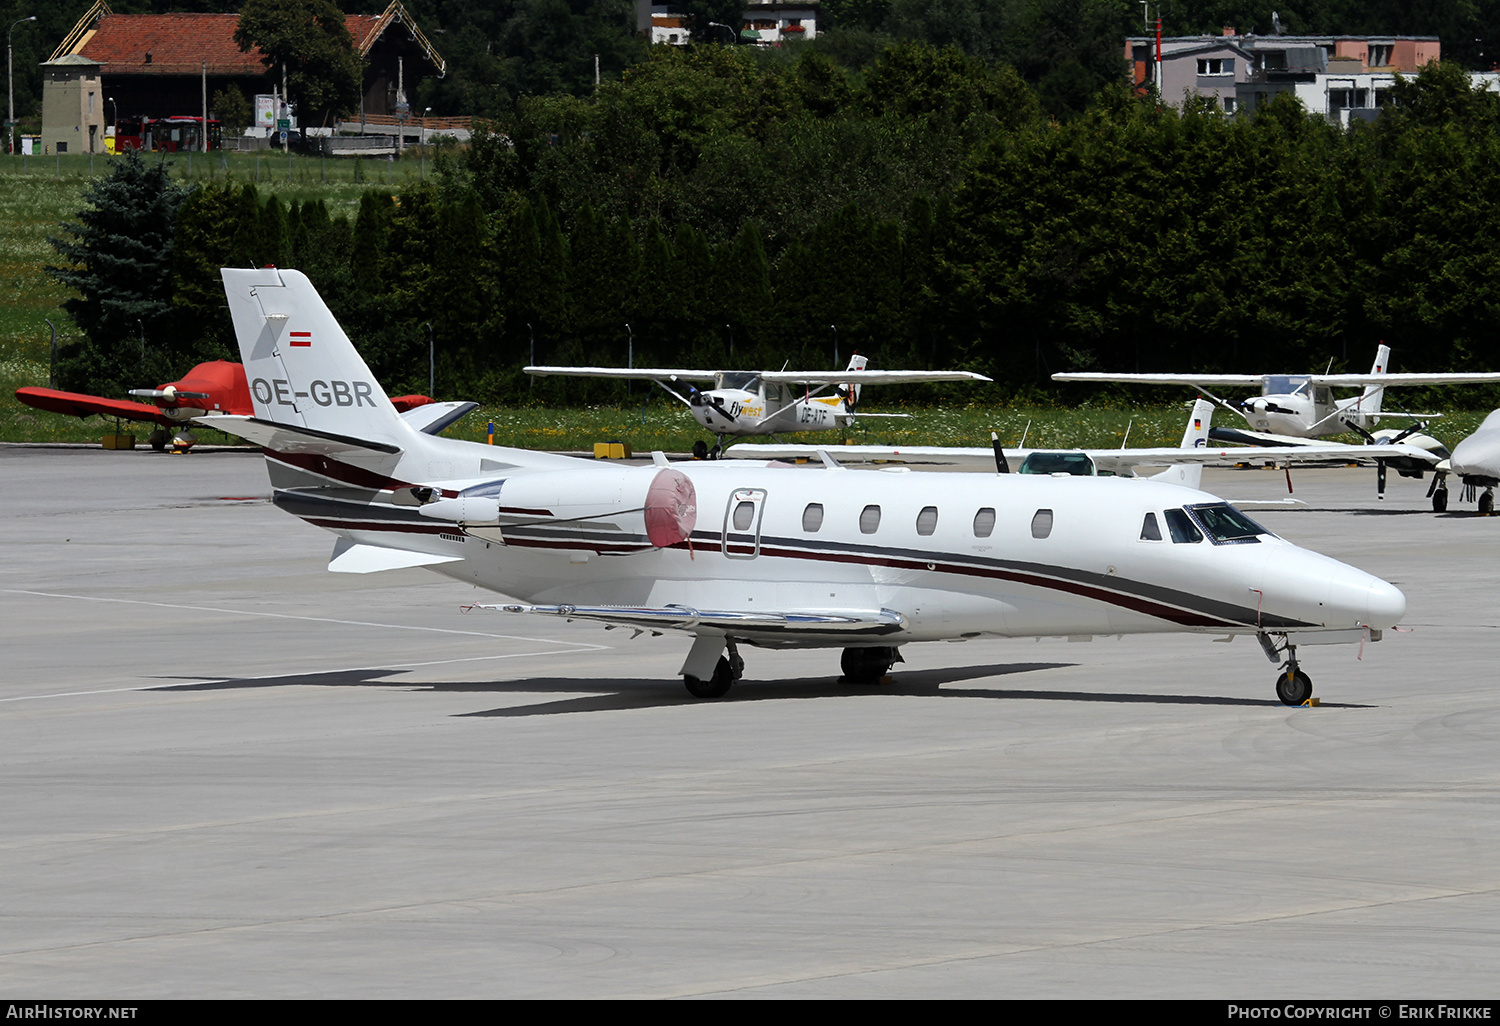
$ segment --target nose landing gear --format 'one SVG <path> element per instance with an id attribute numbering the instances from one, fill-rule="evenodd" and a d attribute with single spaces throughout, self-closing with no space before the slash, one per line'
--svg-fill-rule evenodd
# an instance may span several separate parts
<path id="1" fill-rule="evenodd" d="M 1307 703 L 1312 696 L 1313 690 L 1310 677 L 1300 670 L 1296 654 L 1296 646 L 1290 643 L 1285 635 L 1281 635 L 1282 643 L 1280 648 L 1268 633 L 1261 633 L 1256 636 L 1269 660 L 1274 663 L 1280 662 L 1282 670 L 1276 681 L 1277 698 L 1284 704 L 1290 706 L 1299 706 Z M 1284 662 L 1280 659 L 1284 652 L 1286 657 Z"/>

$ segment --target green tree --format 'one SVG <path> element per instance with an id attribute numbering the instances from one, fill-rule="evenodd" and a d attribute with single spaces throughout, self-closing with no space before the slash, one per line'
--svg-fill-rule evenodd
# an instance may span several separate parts
<path id="1" fill-rule="evenodd" d="M 65 263 L 47 268 L 48 274 L 77 293 L 62 304 L 84 336 L 80 342 L 66 346 L 59 354 L 58 373 L 62 388 L 110 395 L 164 381 L 188 369 L 181 364 L 190 353 L 173 328 L 173 234 L 175 217 L 184 191 L 171 181 L 165 162 L 147 163 L 133 150 L 116 163 L 112 171 L 87 189 L 77 222 L 60 225 L 68 237 L 48 239 Z"/>
<path id="2" fill-rule="evenodd" d="M 211 99 L 210 109 L 211 115 L 221 121 L 225 135 L 239 135 L 252 124 L 254 115 L 250 103 L 238 87 L 232 83 L 216 92 Z"/>
<path id="3" fill-rule="evenodd" d="M 242 52 L 258 46 L 263 55 L 263 62 L 273 77 L 284 68 L 288 90 L 302 125 L 321 124 L 358 108 L 362 78 L 362 62 L 354 50 L 343 14 L 332 0 L 245 0 L 233 38 Z"/>

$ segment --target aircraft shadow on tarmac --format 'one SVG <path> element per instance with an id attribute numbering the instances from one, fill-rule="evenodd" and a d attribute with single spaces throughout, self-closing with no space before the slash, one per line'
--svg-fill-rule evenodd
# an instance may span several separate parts
<path id="1" fill-rule="evenodd" d="M 295 686 L 330 687 L 385 687 L 416 691 L 510 695 L 567 694 L 558 700 L 455 714 L 459 716 L 508 718 L 714 704 L 690 697 L 676 680 L 542 677 L 513 680 L 427 683 L 392 679 L 407 671 L 390 668 L 368 668 L 314 673 L 165 685 L 153 690 L 196 691 Z M 854 700 L 866 697 L 968 698 L 1139 704 L 1207 705 L 1284 708 L 1273 699 L 1207 695 L 1118 693 L 985 687 L 953 687 L 958 683 L 1077 666 L 1071 663 L 1037 662 L 898 671 L 883 684 L 854 685 L 832 676 L 764 681 L 740 681 L 721 702 L 776 701 L 835 697 Z M 1341 703 L 1324 703 L 1338 708 L 1355 708 Z"/>

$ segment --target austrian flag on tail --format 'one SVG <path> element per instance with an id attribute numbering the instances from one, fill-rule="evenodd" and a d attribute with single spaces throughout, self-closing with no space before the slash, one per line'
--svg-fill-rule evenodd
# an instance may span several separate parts
<path id="1" fill-rule="evenodd" d="M 312 343 L 311 332 L 305 331 L 294 331 L 289 333 L 290 343 L 291 347 L 311 347 Z"/>

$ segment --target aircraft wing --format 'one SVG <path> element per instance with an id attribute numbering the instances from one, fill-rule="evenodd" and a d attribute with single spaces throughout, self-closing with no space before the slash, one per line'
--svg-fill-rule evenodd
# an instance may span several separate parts
<path id="1" fill-rule="evenodd" d="M 1053 373 L 1052 380 L 1059 381 L 1092 382 L 1124 382 L 1144 384 L 1163 384 L 1189 386 L 1207 385 L 1218 386 L 1244 386 L 1261 387 L 1265 375 L 1221 374 L 1138 373 L 1080 372 Z"/>
<path id="2" fill-rule="evenodd" d="M 743 443 L 724 449 L 723 457 L 752 460 L 803 460 L 818 461 L 820 451 L 825 452 L 837 462 L 879 462 L 973 466 L 992 470 L 996 467 L 993 449 L 989 447 L 902 446 L 896 447 L 864 445 L 794 445 Z M 1006 450 L 1007 457 L 1024 456 L 1033 450 Z"/>
<path id="3" fill-rule="evenodd" d="M 992 379 L 974 372 L 963 371 L 865 370 L 823 371 L 808 372 L 770 371 L 758 372 L 759 379 L 767 383 L 822 385 L 863 384 L 890 384 L 959 381 L 988 382 Z"/>
<path id="4" fill-rule="evenodd" d="M 679 605 L 660 607 L 583 606 L 575 605 L 475 604 L 463 608 L 560 616 L 568 620 L 581 619 L 646 630 L 681 630 L 695 632 L 703 630 L 733 634 L 764 634 L 833 633 L 841 635 L 882 635 L 902 630 L 906 621 L 901 614 L 891 610 L 773 611 L 701 610 Z"/>
<path id="5" fill-rule="evenodd" d="M 1293 463 L 1373 463 L 1378 459 L 1408 458 L 1435 465 L 1437 458 L 1426 450 L 1404 444 L 1385 446 L 1316 444 L 1292 447 L 1262 446 L 1228 446 L 1213 448 L 1187 448 L 1173 447 L 1053 450 L 1005 449 L 1006 457 L 1015 467 L 1033 452 L 1081 453 L 1089 457 L 1099 471 L 1125 475 L 1138 467 L 1166 467 L 1186 465 L 1231 466 L 1248 463 L 1278 464 Z M 818 459 L 821 450 L 839 462 L 933 463 L 994 471 L 995 457 L 992 447 L 763 445 L 742 443 L 725 450 L 726 457 L 757 460 Z"/>
<path id="6" fill-rule="evenodd" d="M 1500 382 L 1500 372 L 1481 372 L 1455 373 L 1391 373 L 1313 374 L 1308 376 L 1311 383 L 1318 386 L 1345 387 L 1372 385 L 1442 385 L 1488 383 Z M 1382 410 L 1381 416 L 1391 415 Z"/>
<path id="7" fill-rule="evenodd" d="M 1137 467 L 1165 467 L 1181 465 L 1232 466 L 1243 464 L 1262 464 L 1317 463 L 1370 465 L 1381 459 L 1410 459 L 1434 465 L 1438 458 L 1426 450 L 1410 445 L 1323 445 L 1291 447 L 1271 446 L 1234 446 L 1188 449 L 1174 447 L 1127 449 L 1083 450 L 1101 471 L 1125 473 Z"/>
<path id="8" fill-rule="evenodd" d="M 647 380 L 668 380 L 672 379 L 713 382 L 720 372 L 713 370 L 691 369 L 575 367 L 557 366 L 526 366 L 524 372 L 538 376 L 568 376 Z"/>
<path id="9" fill-rule="evenodd" d="M 171 425 L 157 406 L 124 400 L 117 400 L 38 387 L 24 387 L 16 390 L 16 398 L 24 404 L 42 410 L 81 418 L 98 415 Z"/>

